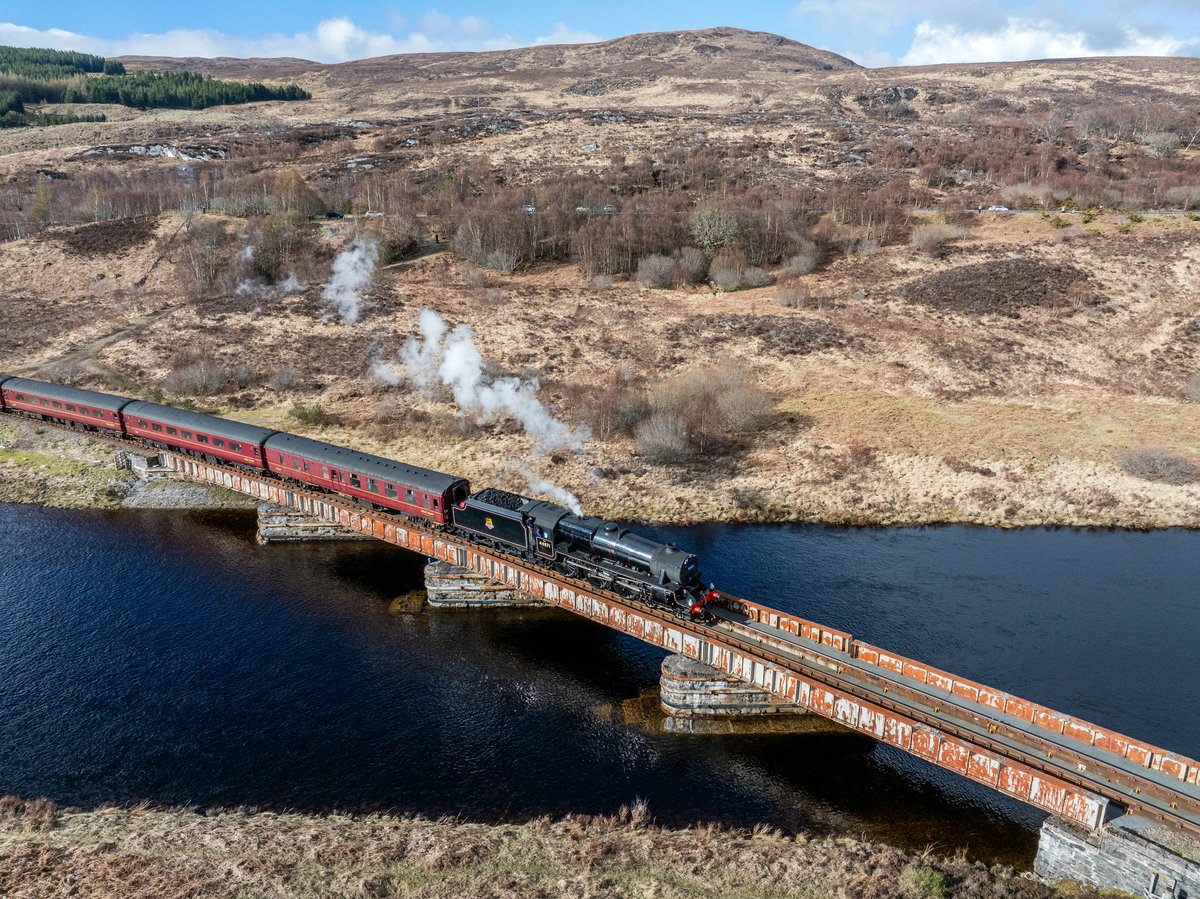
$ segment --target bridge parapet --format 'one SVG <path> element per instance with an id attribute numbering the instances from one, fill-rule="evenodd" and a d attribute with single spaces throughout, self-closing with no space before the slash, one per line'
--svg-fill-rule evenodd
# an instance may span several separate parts
<path id="1" fill-rule="evenodd" d="M 676 654 L 681 654 L 764 690 L 783 703 L 791 703 L 1093 831 L 1103 827 L 1111 800 L 1164 823 L 1200 832 L 1200 793 L 1195 790 L 1195 762 L 1089 725 L 1091 742 L 1083 741 L 1084 723 L 1020 699 L 1010 705 L 1011 696 L 853 640 L 851 635 L 753 603 L 725 596 L 714 624 L 680 618 L 601 592 L 591 586 L 386 513 L 368 511 L 348 500 L 293 487 L 285 482 L 165 453 L 164 464 L 180 477 L 237 490 L 273 504 L 300 511 L 470 571 Z M 1106 740 L 1124 753 L 1118 760 Z"/>

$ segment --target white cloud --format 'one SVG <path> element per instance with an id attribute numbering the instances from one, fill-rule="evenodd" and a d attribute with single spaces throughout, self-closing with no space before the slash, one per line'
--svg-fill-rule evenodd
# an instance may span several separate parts
<path id="1" fill-rule="evenodd" d="M 534 46 L 551 45 L 593 43 L 601 41 L 601 37 L 590 32 L 571 29 L 563 23 L 559 21 L 550 34 L 535 38 L 532 43 Z"/>
<path id="2" fill-rule="evenodd" d="M 208 30 L 178 29 L 156 34 L 135 34 L 116 39 L 106 39 L 59 29 L 40 30 L 12 23 L 0 22 L 0 45 L 43 47 L 92 53 L 104 56 L 141 55 L 187 57 L 299 57 L 325 63 L 404 53 L 421 53 L 460 50 L 497 50 L 532 44 L 582 42 L 600 40 L 593 34 L 572 31 L 560 22 L 549 36 L 524 41 L 498 31 L 485 19 L 475 15 L 454 19 L 432 10 L 421 17 L 418 28 L 402 36 L 365 30 L 345 16 L 323 20 L 311 31 L 288 35 L 276 34 L 251 37 Z"/>
<path id="3" fill-rule="evenodd" d="M 1195 44 L 1166 35 L 1149 36 L 1129 27 L 1123 28 L 1124 40 L 1116 42 L 1106 41 L 1111 46 L 1093 47 L 1086 32 L 1072 30 L 1048 21 L 1010 17 L 1002 27 L 989 31 L 974 31 L 951 24 L 940 24 L 926 19 L 916 26 L 913 42 L 901 61 L 905 66 L 955 62 L 980 62 L 1099 56 L 1161 56 L 1177 54 Z"/>

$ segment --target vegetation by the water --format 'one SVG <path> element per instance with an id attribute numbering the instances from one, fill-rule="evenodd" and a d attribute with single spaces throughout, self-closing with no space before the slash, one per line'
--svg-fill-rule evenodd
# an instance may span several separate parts
<path id="1" fill-rule="evenodd" d="M 786 836 L 765 826 L 745 831 L 704 824 L 676 831 L 655 826 L 645 806 L 636 803 L 611 817 L 572 816 L 521 823 L 484 824 L 374 814 L 358 816 L 103 808 L 92 811 L 59 810 L 43 800 L 27 802 L 0 798 L 0 894 L 13 898 L 47 895 L 149 897 L 480 897 L 728 897 L 798 899 L 1061 899 L 1096 899 L 1103 894 L 1077 885 L 1048 886 L 1008 868 L 905 852 L 844 837 Z"/>
<path id="2" fill-rule="evenodd" d="M 295 85 L 273 87 L 258 83 L 223 81 L 192 72 L 127 72 L 120 62 L 88 54 L 41 49 L 0 47 L 0 127 L 18 127 L 26 125 L 52 125 L 83 121 L 104 121 L 103 116 L 39 112 L 30 116 L 25 109 L 26 104 L 47 103 L 108 103 L 140 108 L 180 108 L 201 109 L 213 106 L 275 100 L 299 100 L 311 98 L 307 92 Z"/>

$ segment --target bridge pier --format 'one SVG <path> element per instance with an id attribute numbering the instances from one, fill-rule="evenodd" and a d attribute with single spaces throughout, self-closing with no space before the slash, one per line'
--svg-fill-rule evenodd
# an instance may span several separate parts
<path id="1" fill-rule="evenodd" d="M 329 521 L 314 517 L 298 512 L 269 505 L 259 505 L 258 510 L 258 528 L 256 538 L 259 545 L 274 542 L 323 540 L 372 540 L 372 535 L 342 527 Z"/>
<path id="2" fill-rule="evenodd" d="M 1042 828 L 1034 869 L 1038 876 L 1050 882 L 1073 881 L 1099 889 L 1114 890 L 1155 899 L 1195 899 L 1200 896 L 1200 844 L 1190 838 L 1167 831 L 1146 821 L 1126 815 L 1110 822 L 1098 833 L 1085 830 L 1054 817 L 1047 819 Z"/>
<path id="3" fill-rule="evenodd" d="M 472 608 L 495 607 L 540 606 L 544 604 L 515 589 L 466 568 L 455 566 L 443 561 L 433 560 L 427 564 L 424 571 L 426 588 L 429 606 L 445 608 Z"/>
<path id="4" fill-rule="evenodd" d="M 672 654 L 663 659 L 660 675 L 660 702 L 666 717 L 663 722 L 664 731 L 678 733 L 713 733 L 788 732 L 820 730 L 845 730 L 839 726 L 825 722 L 815 728 L 817 720 L 799 705 L 781 702 L 768 691 L 725 674 L 709 666 L 682 655 Z"/>
<path id="5" fill-rule="evenodd" d="M 119 449 L 115 453 L 117 467 L 129 470 L 141 481 L 148 481 L 164 479 L 172 476 L 173 470 L 165 466 L 161 455 L 147 452 L 139 452 L 127 449 Z"/>

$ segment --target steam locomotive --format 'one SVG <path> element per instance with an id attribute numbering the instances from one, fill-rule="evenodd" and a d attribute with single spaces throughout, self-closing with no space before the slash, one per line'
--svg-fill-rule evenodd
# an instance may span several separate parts
<path id="1" fill-rule="evenodd" d="M 682 617 L 704 619 L 716 593 L 704 587 L 695 555 L 649 539 L 618 524 L 578 514 L 555 504 L 489 487 L 473 495 L 466 479 L 282 432 L 204 414 L 94 391 L 0 375 L 0 411 L 102 434 L 250 470 L 351 499 L 375 508 L 437 525 L 479 545 L 519 556 L 524 560 Z"/>

